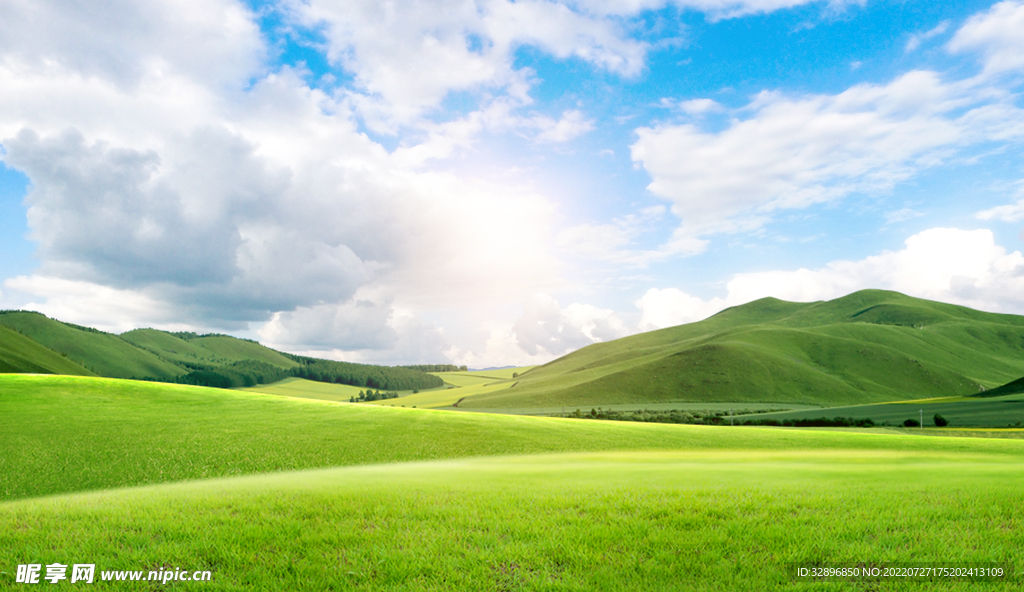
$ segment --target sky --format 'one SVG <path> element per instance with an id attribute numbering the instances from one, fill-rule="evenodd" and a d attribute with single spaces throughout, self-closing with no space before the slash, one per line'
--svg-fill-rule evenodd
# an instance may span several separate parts
<path id="1" fill-rule="evenodd" d="M 589 344 L 705 318 L 723 309 L 768 296 L 803 302 L 831 299 L 870 287 L 997 312 L 1024 314 L 1024 2 L 836 0 L 391 0 L 113 0 L 101 3 L 7 0 L 0 4 L 0 309 L 24 309 L 117 333 L 140 327 L 233 334 L 291 352 L 363 363 L 451 363 L 478 368 L 542 363 Z"/>

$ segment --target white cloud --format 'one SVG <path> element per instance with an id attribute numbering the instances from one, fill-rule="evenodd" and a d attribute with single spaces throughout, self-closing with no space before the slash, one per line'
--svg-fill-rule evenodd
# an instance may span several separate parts
<path id="1" fill-rule="evenodd" d="M 653 178 L 648 190 L 672 202 L 672 212 L 681 218 L 683 233 L 693 236 L 758 228 L 779 210 L 799 208 L 839 198 L 853 192 L 886 191 L 925 168 L 944 162 L 963 148 L 989 141 L 1019 140 L 1024 134 L 1024 113 L 996 89 L 963 83 L 943 83 L 935 73 L 915 70 L 885 85 L 860 84 L 840 94 L 792 97 L 770 92 L 760 93 L 723 131 L 707 132 L 692 124 L 638 128 L 638 141 L 631 147 L 633 160 L 643 166 Z"/>
<path id="2" fill-rule="evenodd" d="M 38 0 L 7 0 L 0 7 L 0 61 L 4 66 L 46 72 L 65 69 L 88 78 L 96 77 L 115 82 L 118 87 L 128 90 L 158 71 L 164 76 L 184 76 L 214 86 L 238 87 L 262 68 L 265 49 L 251 12 L 240 3 L 229 0 L 174 0 L 143 2 L 116 0 L 100 3 L 73 3 Z"/>
<path id="3" fill-rule="evenodd" d="M 576 110 L 564 111 L 558 122 L 548 118 L 538 119 L 536 125 L 541 131 L 536 137 L 536 141 L 556 143 L 566 142 L 594 129 L 594 121 L 586 119 L 580 111 Z"/>
<path id="4" fill-rule="evenodd" d="M 293 16 L 306 27 L 321 27 L 328 41 L 328 58 L 354 74 L 361 93 L 350 97 L 372 124 L 383 130 L 415 122 L 422 114 L 437 107 L 450 92 L 476 92 L 514 86 L 523 78 L 513 67 L 514 51 L 520 46 L 533 45 L 561 59 L 575 57 L 612 72 L 631 77 L 642 69 L 647 45 L 629 38 L 621 29 L 617 21 L 579 12 L 562 3 L 542 1 L 474 0 L 406 0 L 383 4 L 374 0 L 345 1 L 311 0 L 293 3 Z"/>
<path id="5" fill-rule="evenodd" d="M 947 20 L 941 22 L 933 28 L 923 33 L 911 35 L 905 47 L 905 52 L 908 53 L 912 52 L 919 48 L 922 43 L 923 42 L 945 33 L 951 23 Z"/>
<path id="6" fill-rule="evenodd" d="M 531 356 L 542 356 L 549 353 L 553 357 L 599 341 L 607 341 L 628 335 L 630 331 L 623 321 L 611 310 L 598 308 L 591 305 L 575 303 L 563 309 L 556 300 L 548 296 L 540 295 L 529 299 L 524 305 L 524 314 L 512 325 L 516 342 L 521 349 Z"/>
<path id="7" fill-rule="evenodd" d="M 971 231 L 942 228 L 935 228 L 917 234 L 907 239 L 905 248 L 901 251 L 887 252 L 858 261 L 836 261 L 821 269 L 812 271 L 803 269 L 793 272 L 773 272 L 740 275 L 729 283 L 729 301 L 745 301 L 769 294 L 784 299 L 803 301 L 833 298 L 863 288 L 891 289 L 921 298 L 958 303 L 984 310 L 1019 313 L 1024 312 L 1024 256 L 1019 251 L 1011 252 L 996 244 L 992 232 L 986 229 Z"/>
<path id="8" fill-rule="evenodd" d="M 972 16 L 957 32 L 947 46 L 952 53 L 979 52 L 984 56 L 984 74 L 995 74 L 1024 68 L 1024 2 L 1016 1 L 1005 1 L 996 4 L 986 11 Z"/>
<path id="9" fill-rule="evenodd" d="M 443 363 L 448 360 L 446 352 L 452 347 L 441 329 L 432 323 L 423 320 L 413 311 L 395 309 L 391 299 L 383 299 L 364 290 L 346 302 L 305 307 L 277 313 L 257 331 L 261 341 L 271 347 L 318 357 L 355 362 L 401 364 L 430 363 Z"/>
<path id="10" fill-rule="evenodd" d="M 636 240 L 651 232 L 663 218 L 666 210 L 663 206 L 658 205 L 645 208 L 638 214 L 632 214 L 613 219 L 610 223 L 600 224 L 583 223 L 561 230 L 555 243 L 569 255 L 637 267 L 643 267 L 681 253 L 691 255 L 703 251 L 707 245 L 706 241 L 683 235 L 677 232 L 664 244 L 655 249 L 640 249 L 634 247 Z"/>
<path id="11" fill-rule="evenodd" d="M 687 294 L 676 288 L 659 289 L 651 287 L 635 305 L 642 311 L 642 317 L 639 323 L 640 330 L 645 331 L 700 321 L 718 312 L 726 307 L 725 301 L 720 298 L 713 298 L 707 301 Z"/>
<path id="12" fill-rule="evenodd" d="M 885 215 L 886 224 L 889 225 L 901 222 L 923 216 L 923 213 L 908 207 L 905 207 L 898 210 L 887 212 Z"/>
<path id="13" fill-rule="evenodd" d="M 728 282 L 726 298 L 705 301 L 672 288 L 665 290 L 652 289 L 636 304 L 644 313 L 641 329 L 657 328 L 694 320 L 722 309 L 769 296 L 791 301 L 808 302 L 833 299 L 863 289 L 887 289 L 926 299 L 960 304 L 985 311 L 1024 314 L 1024 255 L 1019 251 L 1010 252 L 996 244 L 993 233 L 985 229 L 970 231 L 948 228 L 933 228 L 908 237 L 902 250 L 885 252 L 856 261 L 838 260 L 820 268 L 738 274 Z"/>
<path id="14" fill-rule="evenodd" d="M 1024 219 L 1024 197 L 1015 203 L 996 207 L 976 213 L 976 218 L 983 220 L 999 220 L 1007 222 L 1016 222 Z"/>
<path id="15" fill-rule="evenodd" d="M 574 0 L 574 4 L 593 14 L 622 16 L 635 14 L 643 10 L 654 10 L 670 5 L 706 13 L 713 20 L 718 20 L 756 14 L 765 14 L 798 6 L 814 3 L 819 0 Z M 848 5 L 863 5 L 865 0 L 832 0 L 827 3 L 831 9 L 838 10 Z"/>
<path id="16" fill-rule="evenodd" d="M 57 319 L 116 333 L 147 326 L 172 330 L 193 329 L 191 325 L 181 323 L 173 306 L 141 291 L 133 290 L 121 290 L 90 282 L 35 275 L 9 278 L 2 285 L 12 292 L 19 292 L 27 297 L 28 302 L 18 305 L 18 309 L 33 310 Z M 32 297 L 43 298 L 41 302 L 34 301 Z"/>
<path id="17" fill-rule="evenodd" d="M 517 301 L 526 293 L 552 288 L 558 263 L 550 254 L 552 204 L 531 189 L 419 169 L 424 160 L 389 153 L 359 131 L 345 103 L 311 88 L 288 67 L 264 76 L 259 57 L 266 52 L 249 12 L 238 5 L 215 2 L 207 12 L 169 1 L 121 7 L 131 27 L 110 26 L 92 41 L 59 38 L 75 23 L 57 17 L 46 29 L 26 21 L 31 15 L 59 13 L 61 3 L 5 4 L 2 28 L 37 30 L 36 41 L 0 46 L 0 132 L 4 163 L 30 176 L 29 223 L 41 262 L 40 275 L 26 280 L 45 301 L 36 304 L 67 309 L 76 301 L 73 319 L 104 318 L 111 327 L 164 322 L 162 307 L 105 307 L 99 298 L 62 297 L 61 288 L 76 296 L 81 285 L 106 286 L 116 294 L 137 294 L 175 310 L 178 322 L 219 329 L 242 328 L 281 312 L 298 327 L 321 307 L 344 306 L 362 288 L 393 294 L 392 314 L 399 341 L 418 333 L 410 329 L 419 311 L 432 307 Z M 80 58 L 75 49 L 104 53 L 88 45 L 100 39 L 116 56 L 98 65 Z M 223 20 L 212 30 L 173 13 L 180 8 Z M 246 88 L 231 87 L 232 76 L 216 70 L 223 65 L 245 80 Z M 192 58 L 201 49 L 224 63 L 214 66 Z M 197 24 L 189 33 L 176 30 L 178 21 Z M 341 332 L 336 347 L 353 345 Z M 157 66 L 151 56 L 164 56 L 166 67 Z M 179 49 L 193 35 L 207 36 Z M 357 321 L 339 312 L 335 319 Z"/>

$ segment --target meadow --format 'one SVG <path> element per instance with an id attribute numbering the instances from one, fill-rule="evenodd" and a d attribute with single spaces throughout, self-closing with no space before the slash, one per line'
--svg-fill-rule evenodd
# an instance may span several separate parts
<path id="1" fill-rule="evenodd" d="M 248 590 L 790 590 L 968 590 L 980 585 L 967 580 L 902 578 L 859 582 L 798 580 L 794 574 L 799 565 L 965 564 L 1014 566 L 1024 559 L 1024 531 L 1019 509 L 1024 501 L 1024 440 L 926 437 L 884 432 L 647 424 L 436 411 L 328 402 L 246 392 L 96 378 L 0 375 L 0 573 L 0 581 L 12 582 L 14 567 L 23 563 L 95 563 L 98 570 L 196 569 L 213 571 L 213 582 L 172 584 L 183 589 Z M 1014 576 L 983 584 L 990 590 L 1018 589 L 1020 580 Z M 154 589 L 153 584 L 97 583 L 100 589 Z"/>
<path id="2" fill-rule="evenodd" d="M 947 421 L 949 427 L 992 428 L 1020 428 L 1024 422 L 1024 396 L 1018 394 L 991 397 L 953 397 L 894 402 L 879 404 L 797 410 L 734 417 L 736 422 L 749 421 L 761 421 L 843 417 L 857 419 L 870 419 L 877 425 L 901 426 L 906 420 L 923 421 L 925 426 L 934 426 L 934 416 L 939 415 Z"/>

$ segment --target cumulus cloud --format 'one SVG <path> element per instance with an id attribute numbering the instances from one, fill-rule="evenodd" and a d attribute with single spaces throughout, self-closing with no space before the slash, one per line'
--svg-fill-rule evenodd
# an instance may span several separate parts
<path id="1" fill-rule="evenodd" d="M 438 105 L 450 92 L 475 91 L 515 87 L 522 77 L 513 64 L 515 50 L 522 45 L 534 46 L 561 59 L 575 57 L 612 72 L 631 77 L 642 69 L 647 49 L 645 44 L 628 37 L 616 21 L 573 9 L 570 5 L 548 1 L 468 0 L 453 2 L 442 0 L 407 0 L 384 4 L 371 0 L 340 2 L 313 0 L 293 3 L 291 13 L 296 22 L 322 31 L 327 40 L 327 58 L 352 73 L 361 92 L 350 97 L 368 119 L 383 129 L 395 124 L 408 124 Z"/>
<path id="2" fill-rule="evenodd" d="M 960 304 L 981 310 L 1019 314 L 1024 313 L 1024 255 L 1019 251 L 1010 252 L 996 244 L 993 233 L 986 229 L 968 231 L 951 228 L 933 228 L 908 237 L 902 250 L 885 252 L 856 261 L 839 260 L 817 269 L 785 270 L 738 274 L 727 283 L 727 297 L 703 300 L 672 288 L 664 290 L 652 289 L 636 304 L 643 312 L 641 329 L 657 328 L 700 319 L 725 308 L 769 296 L 791 301 L 806 302 L 833 299 L 863 289 L 889 289 L 916 297 Z"/>
<path id="3" fill-rule="evenodd" d="M 523 315 L 512 325 L 516 341 L 520 348 L 531 355 L 538 356 L 546 354 L 559 355 L 599 341 L 606 341 L 628 335 L 630 331 L 623 321 L 611 310 L 598 308 L 591 305 L 575 303 L 563 308 L 551 296 L 534 296 L 525 303 Z"/>
<path id="4" fill-rule="evenodd" d="M 345 307 L 360 287 L 393 293 L 395 311 L 519 299 L 524 292 L 551 288 L 557 263 L 548 250 L 552 206 L 545 197 L 529 189 L 421 169 L 400 153 L 390 154 L 360 131 L 343 101 L 310 87 L 290 68 L 261 74 L 262 41 L 248 10 L 216 1 L 208 10 L 169 0 L 124 8 L 126 22 L 144 21 L 150 36 L 137 34 L 136 27 L 106 27 L 103 43 L 119 49 L 118 60 L 105 61 L 103 50 L 84 45 L 81 50 L 103 63 L 84 62 L 60 35 L 75 24 L 58 18 L 41 29 L 28 25 L 32 18 L 60 11 L 60 3 L 7 3 L 2 27 L 39 30 L 36 41 L 0 46 L 0 130 L 4 163 L 30 176 L 29 223 L 41 260 L 40 277 L 93 284 L 142 295 L 177 310 L 180 321 L 224 330 L 270 320 L 276 312 L 294 312 L 296 325 L 321 306 Z M 225 64 L 245 80 L 245 89 L 188 56 L 204 47 Z M 216 25 L 177 35 L 176 23 L 215 17 L 221 8 L 230 12 Z M 63 303 L 52 287 L 72 284 L 47 284 L 52 288 L 32 293 Z M 191 34 L 208 36 L 191 48 L 178 48 Z M 182 8 L 202 16 L 173 16 L 164 24 L 161 17 Z M 395 326 L 416 324 L 399 314 L 390 316 Z M 78 319 L 96 299 L 80 299 Z M 584 119 L 570 111 L 566 120 L 580 128 Z M 140 317 L 126 309 L 119 318 L 139 323 Z M 352 345 L 342 332 L 337 343 Z"/>
<path id="5" fill-rule="evenodd" d="M 451 346 L 441 329 L 434 324 L 424 320 L 413 311 L 396 309 L 392 299 L 365 289 L 346 302 L 299 307 L 294 310 L 278 312 L 257 331 L 261 341 L 272 347 L 319 357 L 357 362 L 418 363 L 434 363 L 447 359 L 446 352 Z"/>
<path id="6" fill-rule="evenodd" d="M 229 0 L 185 0 L 142 2 L 116 0 L 100 3 L 74 3 L 25 0 L 9 0 L 0 5 L 0 55 L 5 66 L 36 71 L 64 70 L 86 77 L 97 77 L 113 81 L 121 88 L 133 88 L 157 69 L 167 74 L 183 75 L 216 86 L 237 86 L 263 68 L 265 48 L 251 11 L 240 3 Z"/>
<path id="7" fill-rule="evenodd" d="M 962 149 L 988 141 L 1018 140 L 1024 136 L 1024 112 L 994 89 L 976 87 L 966 83 L 945 83 L 933 72 L 913 71 L 885 85 L 860 84 L 837 95 L 792 97 L 772 92 L 763 92 L 735 115 L 750 114 L 744 119 L 735 118 L 723 131 L 704 131 L 694 124 L 670 125 L 637 129 L 638 139 L 632 146 L 632 158 L 653 177 L 648 190 L 672 202 L 672 212 L 681 218 L 684 232 L 693 236 L 753 229 L 765 224 L 779 210 L 802 208 L 857 192 L 884 192 L 923 169 L 946 161 Z"/>
<path id="8" fill-rule="evenodd" d="M 956 33 L 947 46 L 949 51 L 955 53 L 976 52 L 983 55 L 984 74 L 994 74 L 1021 69 L 1024 65 L 1024 2 L 1016 1 L 1005 1 L 996 4 L 987 10 L 971 17 L 967 21 Z"/>
<path id="9" fill-rule="evenodd" d="M 17 293 L 24 295 L 27 301 L 18 305 L 19 309 L 36 311 L 61 320 L 116 333 L 147 326 L 171 330 L 191 330 L 192 326 L 182 322 L 175 307 L 142 291 L 117 289 L 92 282 L 68 280 L 56 277 L 35 275 L 7 278 L 3 285 L 12 293 L 7 296 L 12 297 Z M 36 302 L 33 297 L 43 299 Z"/>
<path id="10" fill-rule="evenodd" d="M 729 300 L 743 301 L 770 294 L 785 299 L 803 301 L 828 299 L 867 287 L 891 289 L 918 297 L 962 304 L 983 310 L 1024 313 L 1024 256 L 1018 251 L 1010 252 L 996 244 L 993 233 L 985 229 L 972 231 L 944 228 L 935 228 L 910 236 L 901 251 L 887 252 L 858 261 L 836 261 L 821 269 L 742 274 L 728 284 Z"/>
<path id="11" fill-rule="evenodd" d="M 700 298 L 687 294 L 676 288 L 659 289 L 651 287 L 636 304 L 643 314 L 639 323 L 639 329 L 645 331 L 700 321 L 718 312 L 726 307 L 725 299 L 713 298 L 706 301 Z"/>

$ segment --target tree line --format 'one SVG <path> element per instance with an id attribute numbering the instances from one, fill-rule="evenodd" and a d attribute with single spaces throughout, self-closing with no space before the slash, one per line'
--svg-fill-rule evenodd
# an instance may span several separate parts
<path id="1" fill-rule="evenodd" d="M 436 388 L 443 386 L 443 380 L 435 376 L 418 371 L 405 368 L 367 365 L 288 355 L 300 365 L 287 369 L 257 360 L 246 360 L 218 366 L 195 363 L 185 363 L 192 371 L 169 382 L 219 388 L 248 387 L 276 382 L 289 377 L 296 377 L 314 381 L 364 387 L 372 390 L 397 391 Z"/>
<path id="2" fill-rule="evenodd" d="M 468 371 L 468 367 L 464 365 L 460 366 L 449 364 L 421 364 L 419 365 L 410 365 L 400 366 L 398 367 L 424 372 L 447 372 Z"/>
<path id="3" fill-rule="evenodd" d="M 417 370 L 401 367 L 378 366 L 326 360 L 288 354 L 289 358 L 300 364 L 291 370 L 293 376 L 323 382 L 328 382 L 368 388 L 372 389 L 398 391 L 437 388 L 443 386 L 444 382 L 441 378 Z"/>
<path id="4" fill-rule="evenodd" d="M 393 391 L 385 392 L 366 390 L 368 391 L 359 391 L 358 395 L 355 395 L 350 398 L 350 402 L 357 402 L 374 401 L 398 398 L 399 394 Z"/>

